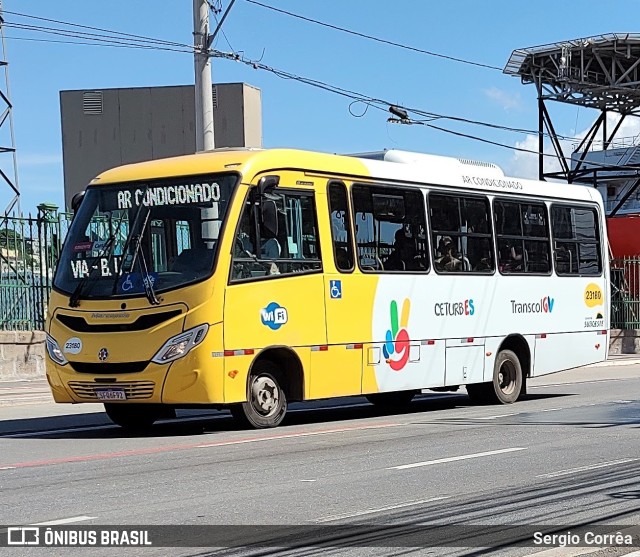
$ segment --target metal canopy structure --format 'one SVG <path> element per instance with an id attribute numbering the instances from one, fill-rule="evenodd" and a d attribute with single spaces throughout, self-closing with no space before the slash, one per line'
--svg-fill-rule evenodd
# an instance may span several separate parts
<path id="1" fill-rule="evenodd" d="M 20 190 L 18 184 L 15 142 L 13 126 L 13 108 L 10 98 L 9 88 L 8 67 L 5 54 L 4 21 L 2 13 L 2 0 L 0 0 L 0 45 L 1 49 L 0 60 L 0 70 L 4 70 L 4 86 L 0 85 L 0 184 L 4 183 L 9 191 L 10 199 L 4 210 L 5 215 L 9 213 L 15 208 L 19 209 Z"/>
<path id="2" fill-rule="evenodd" d="M 640 164 L 631 164 L 608 166 L 603 164 L 585 163 L 585 158 L 594 145 L 601 142 L 603 151 L 608 149 L 625 118 L 640 116 L 640 34 L 609 34 L 560 42 L 553 44 L 514 50 L 503 71 L 509 75 L 519 76 L 523 84 L 535 83 L 538 93 L 539 123 L 538 127 L 539 145 L 539 179 L 558 178 L 572 182 L 596 185 L 608 180 L 636 180 L 635 186 L 629 188 L 628 196 L 640 185 Z M 548 101 L 562 102 L 599 110 L 600 114 L 573 153 L 573 163 L 570 167 L 554 128 L 547 106 Z M 559 172 L 544 172 L 543 163 L 545 134 L 550 138 L 561 168 Z M 620 117 L 613 130 L 607 130 L 607 112 L 619 113 Z"/>

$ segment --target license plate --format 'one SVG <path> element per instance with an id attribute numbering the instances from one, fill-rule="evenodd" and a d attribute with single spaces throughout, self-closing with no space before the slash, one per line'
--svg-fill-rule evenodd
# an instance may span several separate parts
<path id="1" fill-rule="evenodd" d="M 124 389 L 96 389 L 96 395 L 99 400 L 126 400 L 126 397 Z"/>

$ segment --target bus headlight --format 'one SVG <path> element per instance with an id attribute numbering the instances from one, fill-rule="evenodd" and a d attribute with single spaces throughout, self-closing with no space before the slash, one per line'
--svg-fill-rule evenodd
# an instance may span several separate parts
<path id="1" fill-rule="evenodd" d="M 62 366 L 67 365 L 68 361 L 57 343 L 49 334 L 46 334 L 46 346 L 49 357 L 56 363 Z"/>
<path id="2" fill-rule="evenodd" d="M 204 324 L 188 330 L 173 337 L 167 341 L 151 360 L 153 363 L 164 364 L 176 360 L 184 356 L 193 348 L 203 341 L 209 328 L 209 324 Z"/>

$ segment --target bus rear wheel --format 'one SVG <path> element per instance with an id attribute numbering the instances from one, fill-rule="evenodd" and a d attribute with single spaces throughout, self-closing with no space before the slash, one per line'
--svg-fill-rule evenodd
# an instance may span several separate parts
<path id="1" fill-rule="evenodd" d="M 134 404 L 104 403 L 106 413 L 112 422 L 121 427 L 132 430 L 140 430 L 150 428 L 162 415 L 162 410 L 157 405 L 147 404 Z"/>
<path id="2" fill-rule="evenodd" d="M 229 407 L 232 416 L 243 426 L 259 429 L 275 427 L 279 425 L 285 417 L 287 409 L 287 402 L 285 392 L 281 385 L 279 369 L 273 362 L 263 361 L 256 364 L 249 379 L 247 394 L 247 402 L 236 404 Z"/>
<path id="3" fill-rule="evenodd" d="M 469 396 L 473 402 L 483 404 L 510 404 L 515 402 L 519 397 L 521 393 L 523 385 L 523 379 L 522 368 L 518 357 L 512 350 L 501 350 L 497 356 L 494 364 L 493 381 L 486 383 L 467 385 L 466 388 Z"/>
<path id="4" fill-rule="evenodd" d="M 415 391 L 397 391 L 399 392 L 377 393 L 366 395 L 367 400 L 372 404 L 377 407 L 385 409 L 400 409 L 410 404 L 416 394 Z"/>

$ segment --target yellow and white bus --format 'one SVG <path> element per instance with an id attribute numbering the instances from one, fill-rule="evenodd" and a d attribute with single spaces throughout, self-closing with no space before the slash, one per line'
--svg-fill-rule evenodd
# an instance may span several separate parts
<path id="1" fill-rule="evenodd" d="M 487 163 L 398 151 L 349 156 L 280 149 L 276 150 L 221 150 L 130 165 L 106 171 L 91 182 L 74 218 L 56 272 L 47 321 L 47 375 L 55 400 L 61 403 L 103 402 L 109 418 L 123 427 L 144 427 L 182 407 L 228 407 L 234 416 L 255 428 L 280 425 L 290 402 L 364 394 L 373 404 L 402 406 L 424 389 L 454 390 L 463 385 L 473 401 L 513 403 L 526 391 L 526 379 L 605 360 L 608 352 L 609 279 L 603 204 L 597 189 L 505 177 L 497 166 Z"/>

